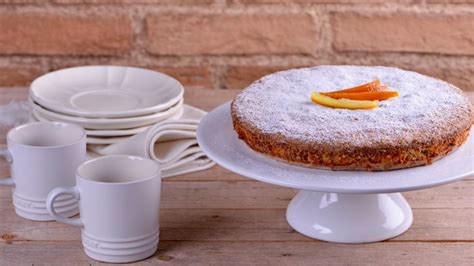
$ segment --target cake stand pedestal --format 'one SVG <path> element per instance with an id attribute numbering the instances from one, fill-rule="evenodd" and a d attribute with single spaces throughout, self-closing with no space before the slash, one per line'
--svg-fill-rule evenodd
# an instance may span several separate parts
<path id="1" fill-rule="evenodd" d="M 400 235 L 411 226 L 413 219 L 411 207 L 400 192 L 428 188 L 452 182 L 474 174 L 474 138 L 471 134 L 466 143 L 450 155 L 428 166 L 383 172 L 347 171 L 330 171 L 297 166 L 275 160 L 251 150 L 245 143 L 240 140 L 233 129 L 229 102 L 220 106 L 205 116 L 198 127 L 197 138 L 200 146 L 207 155 L 219 165 L 241 175 L 267 183 L 298 189 L 299 191 L 289 204 L 286 215 L 288 223 L 297 231 L 306 236 L 321 240 L 342 243 L 364 243 L 381 241 Z"/>
<path id="2" fill-rule="evenodd" d="M 363 243 L 380 241 L 391 238 L 401 234 L 407 230 L 412 225 L 412 211 L 408 203 L 400 193 L 378 194 L 350 194 L 310 191 L 308 190 L 300 190 L 297 194 L 291 201 L 287 209 L 286 216 L 288 223 L 297 231 L 302 234 L 316 239 L 333 242 L 344 243 Z"/>

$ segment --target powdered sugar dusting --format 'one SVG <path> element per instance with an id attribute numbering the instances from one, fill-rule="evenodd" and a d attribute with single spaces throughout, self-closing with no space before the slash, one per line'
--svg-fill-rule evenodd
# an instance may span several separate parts
<path id="1" fill-rule="evenodd" d="M 442 133 L 447 135 L 467 128 L 472 120 L 470 103 L 460 90 L 445 82 L 416 73 L 395 68 L 385 67 L 343 66 L 319 66 L 319 67 L 296 69 L 279 72 L 265 77 L 251 85 L 237 96 L 234 101 L 234 112 L 241 120 L 245 121 L 264 134 L 277 134 L 293 140 L 300 141 L 314 145 L 330 143 L 335 148 L 385 146 L 399 146 L 410 145 L 414 139 L 421 142 L 432 142 L 433 135 Z M 381 101 L 379 108 L 371 110 L 359 110 L 335 109 L 312 103 L 310 97 L 312 91 L 332 91 L 356 86 L 373 80 L 378 78 L 382 83 L 399 92 L 400 96 L 391 100 Z"/>

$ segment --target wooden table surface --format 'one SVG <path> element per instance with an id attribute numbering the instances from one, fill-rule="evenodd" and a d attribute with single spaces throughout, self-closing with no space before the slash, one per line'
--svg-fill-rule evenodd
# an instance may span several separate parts
<path id="1" fill-rule="evenodd" d="M 206 171 L 171 178 L 163 180 L 161 211 L 161 229 L 159 249 L 154 256 L 137 264 L 159 263 L 168 264 L 353 264 L 431 264 L 474 265 L 474 177 L 439 187 L 404 193 L 414 211 L 414 224 L 405 234 L 390 240 L 378 243 L 355 245 L 326 243 L 303 236 L 293 230 L 285 221 L 285 210 L 295 191 L 290 189 L 251 180 L 217 166 Z M 22 264 L 28 265 L 98 264 L 83 253 L 79 229 L 59 222 L 32 222 L 19 217 L 14 213 L 10 188 L 0 187 L 0 265 Z M 228 90 L 208 90 L 191 88 L 186 91 L 185 102 L 208 111 L 232 98 L 238 91 Z M 4 104 L 13 99 L 18 100 L 26 99 L 27 91 L 23 88 L 0 88 L 0 104 Z M 0 176 L 8 175 L 7 165 L 3 160 L 0 164 Z M 4 145 L 6 128 L 0 131 L 0 144 Z M 473 101 L 473 92 L 468 95 Z"/>

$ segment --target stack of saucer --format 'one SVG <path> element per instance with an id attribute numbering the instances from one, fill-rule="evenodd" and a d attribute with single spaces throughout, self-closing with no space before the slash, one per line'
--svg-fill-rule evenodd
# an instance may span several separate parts
<path id="1" fill-rule="evenodd" d="M 87 131 L 87 144 L 112 144 L 126 139 L 149 128 L 150 126 L 162 121 L 180 117 L 183 112 L 183 86 L 176 80 L 159 72 L 138 68 L 114 66 L 85 66 L 65 69 L 49 73 L 37 79 L 31 84 L 29 102 L 32 108 L 33 119 L 41 121 L 60 121 L 72 123 L 82 126 Z"/>

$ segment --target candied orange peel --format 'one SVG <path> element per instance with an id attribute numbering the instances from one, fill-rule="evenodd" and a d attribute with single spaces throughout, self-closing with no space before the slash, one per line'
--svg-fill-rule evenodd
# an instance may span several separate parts
<path id="1" fill-rule="evenodd" d="M 331 92 L 321 92 L 322 95 L 329 96 L 334 93 L 352 93 L 369 92 L 373 92 L 382 90 L 386 86 L 382 86 L 380 80 L 377 79 L 373 81 L 365 84 L 350 88 Z"/>
<path id="2" fill-rule="evenodd" d="M 390 91 L 388 86 L 381 84 L 380 80 L 376 79 L 376 80 L 351 88 L 328 92 L 312 92 L 311 97 L 312 101 L 321 105 L 334 108 L 355 109 L 369 109 L 378 108 L 378 100 L 385 100 L 399 96 L 398 91 Z"/>
<path id="3" fill-rule="evenodd" d="M 363 92 L 355 93 L 335 92 L 331 94 L 326 96 L 336 99 L 342 99 L 340 98 L 355 100 L 384 100 L 398 96 L 398 92 L 396 91 L 375 91 L 371 92 Z"/>

